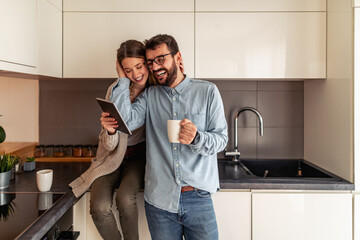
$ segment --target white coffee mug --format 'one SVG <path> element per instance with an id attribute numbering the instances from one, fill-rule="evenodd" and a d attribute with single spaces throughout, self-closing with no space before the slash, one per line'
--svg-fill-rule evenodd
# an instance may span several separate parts
<path id="1" fill-rule="evenodd" d="M 50 208 L 53 204 L 53 195 L 52 193 L 48 193 L 42 192 L 43 193 L 38 193 L 38 199 L 37 197 L 38 205 L 38 210 L 46 210 Z"/>
<path id="2" fill-rule="evenodd" d="M 53 170 L 51 169 L 46 169 L 38 171 L 37 171 L 36 175 L 37 181 L 37 185 L 40 192 L 45 192 L 50 190 L 52 185 L 53 179 Z"/>
<path id="3" fill-rule="evenodd" d="M 180 127 L 181 129 L 180 124 L 181 120 L 168 120 L 167 122 L 167 126 L 168 138 L 171 143 L 180 143 L 179 139 Z"/>

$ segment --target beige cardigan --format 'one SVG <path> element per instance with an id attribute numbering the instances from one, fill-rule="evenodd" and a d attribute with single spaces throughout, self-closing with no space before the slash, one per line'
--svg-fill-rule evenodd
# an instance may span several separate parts
<path id="1" fill-rule="evenodd" d="M 78 197 L 85 193 L 91 186 L 94 181 L 98 178 L 105 175 L 109 174 L 113 172 L 119 167 L 123 160 L 126 151 L 127 145 L 128 135 L 124 133 L 117 131 L 117 133 L 113 135 L 109 135 L 107 131 L 103 127 L 99 135 L 99 140 L 97 153 L 96 158 L 92 159 L 92 162 L 88 170 L 86 171 L 79 177 L 69 184 L 75 196 Z M 106 98 L 108 100 L 113 87 L 117 82 L 116 80 L 107 90 Z"/>

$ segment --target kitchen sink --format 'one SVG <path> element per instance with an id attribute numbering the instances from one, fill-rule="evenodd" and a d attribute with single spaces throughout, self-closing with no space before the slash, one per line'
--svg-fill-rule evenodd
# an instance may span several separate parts
<path id="1" fill-rule="evenodd" d="M 275 159 L 277 160 L 272 159 L 268 160 L 267 159 L 261 160 L 258 159 L 254 160 L 241 160 L 242 164 L 248 169 L 249 169 L 252 174 L 259 177 L 287 177 L 310 178 L 333 178 L 330 173 L 326 173 L 321 169 L 317 167 L 313 166 L 301 159 L 284 160 L 280 159 Z"/>
<path id="2" fill-rule="evenodd" d="M 242 159 L 238 162 L 234 162 L 229 159 L 220 159 L 218 162 L 219 171 L 219 175 L 220 179 L 229 179 L 252 178 L 259 178 L 266 179 L 264 178 L 275 179 L 307 179 L 336 180 L 340 180 L 342 179 L 333 174 L 305 160 L 301 159 Z"/>

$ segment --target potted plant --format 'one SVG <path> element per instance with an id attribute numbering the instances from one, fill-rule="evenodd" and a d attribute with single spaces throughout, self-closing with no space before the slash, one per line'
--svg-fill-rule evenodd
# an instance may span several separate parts
<path id="1" fill-rule="evenodd" d="M 0 189 L 6 188 L 9 186 L 11 175 L 12 169 L 15 163 L 16 159 L 16 157 L 9 154 L 5 154 L 4 152 L 4 154 L 0 156 Z"/>
<path id="2" fill-rule="evenodd" d="M 35 168 L 35 157 L 27 157 L 25 162 L 24 163 L 23 170 L 26 171 L 33 171 Z"/>

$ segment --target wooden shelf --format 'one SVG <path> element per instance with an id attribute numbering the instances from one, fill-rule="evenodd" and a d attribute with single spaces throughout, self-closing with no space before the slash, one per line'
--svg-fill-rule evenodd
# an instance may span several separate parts
<path id="1" fill-rule="evenodd" d="M 34 149 L 37 144 L 38 146 L 38 143 L 36 142 L 5 142 L 0 144 L 0 154 L 6 153 L 10 153 L 12 155 L 19 157 L 21 161 L 25 161 L 27 157 L 33 157 L 34 155 Z"/>
<path id="2" fill-rule="evenodd" d="M 9 153 L 10 153 L 17 156 L 22 155 L 27 152 L 35 150 L 34 149 L 34 147 L 39 143 L 33 142 L 5 142 L 0 144 L 0 154 L 4 153 L 2 152 Z"/>
<path id="3" fill-rule="evenodd" d="M 36 158 L 36 162 L 91 162 L 92 159 L 96 157 L 39 157 L 41 158 Z"/>

